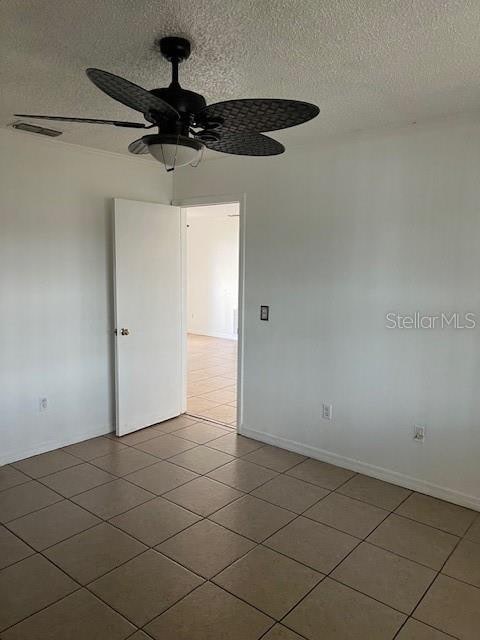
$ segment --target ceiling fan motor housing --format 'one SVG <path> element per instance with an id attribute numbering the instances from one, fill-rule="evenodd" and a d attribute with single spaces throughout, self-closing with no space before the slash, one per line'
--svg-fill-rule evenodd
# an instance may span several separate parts
<path id="1" fill-rule="evenodd" d="M 201 95 L 192 91 L 186 90 L 178 86 L 171 86 L 168 87 L 155 89 L 151 90 L 152 93 L 169 104 L 181 114 L 179 115 L 186 115 L 195 114 L 206 106 L 205 98 Z"/>

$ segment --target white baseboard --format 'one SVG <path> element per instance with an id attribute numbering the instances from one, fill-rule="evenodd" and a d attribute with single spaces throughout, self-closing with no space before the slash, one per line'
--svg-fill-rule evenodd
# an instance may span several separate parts
<path id="1" fill-rule="evenodd" d="M 29 448 L 0 454 L 0 466 L 21 460 L 36 455 L 73 444 L 92 438 L 108 434 L 114 431 L 113 427 L 100 427 L 59 440 L 48 440 Z"/>
<path id="2" fill-rule="evenodd" d="M 237 430 L 241 435 L 322 461 L 326 462 L 413 490 L 425 494 L 469 508 L 480 511 L 480 497 L 469 495 L 432 483 L 391 470 L 346 457 L 321 449 L 278 436 L 276 436 L 241 425 Z"/>
<path id="3" fill-rule="evenodd" d="M 189 334 L 196 335 L 200 335 L 210 337 L 226 339 L 233 340 L 238 340 L 238 334 L 228 333 L 215 332 L 198 330 L 190 330 L 190 329 L 186 332 Z"/>

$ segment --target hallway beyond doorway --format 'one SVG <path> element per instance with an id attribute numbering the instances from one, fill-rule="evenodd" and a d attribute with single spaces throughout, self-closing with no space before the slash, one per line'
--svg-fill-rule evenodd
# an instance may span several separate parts
<path id="1" fill-rule="evenodd" d="M 187 413 L 227 424 L 231 426 L 236 426 L 236 405 L 237 351 L 237 341 L 200 335 L 189 334 L 187 338 L 188 350 L 188 370 Z"/>

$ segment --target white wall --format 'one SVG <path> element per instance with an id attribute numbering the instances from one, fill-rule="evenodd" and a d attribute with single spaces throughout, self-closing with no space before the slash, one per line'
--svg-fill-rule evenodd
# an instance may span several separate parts
<path id="1" fill-rule="evenodd" d="M 453 120 L 388 132 L 346 138 L 315 149 L 292 149 L 283 156 L 268 159 L 232 158 L 204 162 L 198 169 L 184 168 L 175 177 L 175 199 L 246 192 L 245 325 L 244 405 L 242 433 L 461 503 L 480 507 L 480 321 L 477 330 L 402 331 L 385 329 L 386 312 L 480 311 L 480 123 L 478 118 Z M 427 441 L 421 445 L 411 440 L 414 423 L 427 425 Z M 321 402 L 333 403 L 333 421 L 321 420 Z M 259 305 L 270 304 L 271 321 L 259 321 Z"/>
<path id="2" fill-rule="evenodd" d="M 112 197 L 169 203 L 171 198 L 172 180 L 160 166 L 148 161 L 90 150 L 15 132 L 0 130 L 0 299 L 1 313 L 0 350 L 0 464 L 110 431 L 113 425 L 111 231 L 110 220 Z M 38 400 L 42 397 L 48 397 L 48 409 L 40 413 Z"/>
<path id="3" fill-rule="evenodd" d="M 187 209 L 187 325 L 189 333 L 232 339 L 237 338 L 236 323 L 238 303 L 239 217 L 231 217 L 238 214 L 238 204 L 232 204 Z"/>

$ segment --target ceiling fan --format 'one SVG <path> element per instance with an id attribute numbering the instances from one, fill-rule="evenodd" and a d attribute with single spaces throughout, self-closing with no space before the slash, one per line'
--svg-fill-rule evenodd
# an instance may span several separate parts
<path id="1" fill-rule="evenodd" d="M 172 64 L 172 79 L 169 87 L 154 89 L 149 91 L 114 74 L 94 68 L 86 69 L 87 77 L 103 92 L 125 105 L 142 113 L 149 124 L 112 120 L 24 114 L 14 115 L 27 118 L 110 125 L 129 128 L 144 129 L 158 128 L 158 133 L 144 136 L 129 145 L 128 150 L 135 155 L 149 153 L 170 171 L 178 167 L 199 162 L 206 147 L 213 150 L 233 155 L 262 156 L 276 155 L 284 152 L 283 144 L 261 133 L 290 127 L 303 123 L 317 116 L 320 110 L 316 105 L 296 100 L 270 99 L 247 99 L 229 100 L 208 105 L 202 95 L 182 88 L 178 80 L 178 65 L 190 56 L 190 41 L 179 37 L 163 37 L 158 42 L 161 55 Z"/>

